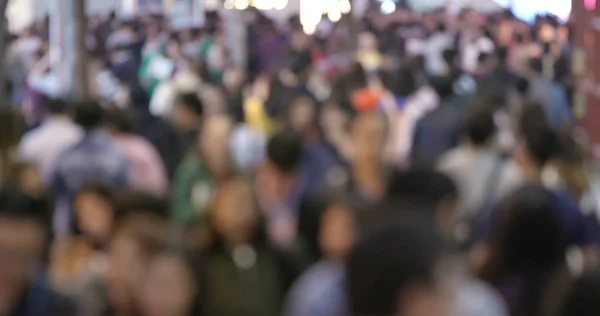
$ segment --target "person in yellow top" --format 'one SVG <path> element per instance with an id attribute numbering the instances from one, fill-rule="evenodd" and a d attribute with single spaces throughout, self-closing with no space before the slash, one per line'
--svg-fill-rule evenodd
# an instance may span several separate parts
<path id="1" fill-rule="evenodd" d="M 269 95 L 270 90 L 269 83 L 269 79 L 267 76 L 263 76 L 256 79 L 253 85 L 250 93 L 246 98 L 243 105 L 244 117 L 245 122 L 251 127 L 256 130 L 264 133 L 268 135 L 272 134 L 275 130 L 275 122 L 269 115 L 265 107 L 265 102 Z"/>

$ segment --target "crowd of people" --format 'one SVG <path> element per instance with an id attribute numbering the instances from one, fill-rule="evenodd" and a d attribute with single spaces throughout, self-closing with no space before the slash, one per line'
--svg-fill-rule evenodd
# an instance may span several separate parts
<path id="1" fill-rule="evenodd" d="M 580 316 L 600 314 L 600 252 L 600 197 L 595 162 L 588 140 L 572 121 L 571 27 L 552 17 L 540 17 L 530 26 L 506 12 L 486 15 L 465 9 L 456 17 L 442 10 L 417 14 L 404 6 L 389 16 L 371 10 L 361 19 L 345 16 L 335 24 L 323 17 L 314 34 L 305 34 L 297 17 L 280 26 L 252 8 L 242 12 L 247 31 L 246 62 L 234 61 L 225 37 L 225 23 L 217 13 L 208 13 L 203 28 L 174 28 L 161 16 L 146 15 L 123 21 L 113 16 L 89 19 L 88 34 L 90 99 L 74 101 L 67 96 L 48 57 L 47 22 L 14 37 L 7 51 L 12 105 L 0 108 L 0 315 L 171 316 L 355 316 L 372 315 L 423 316 Z"/>

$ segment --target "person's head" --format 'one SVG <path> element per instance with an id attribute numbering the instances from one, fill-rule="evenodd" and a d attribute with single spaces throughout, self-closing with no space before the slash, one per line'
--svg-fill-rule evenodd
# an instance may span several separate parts
<path id="1" fill-rule="evenodd" d="M 463 126 L 464 136 L 470 145 L 476 147 L 482 147 L 490 144 L 496 132 L 496 125 L 494 119 L 494 115 L 491 110 L 483 109 L 476 109 L 467 118 Z"/>
<path id="2" fill-rule="evenodd" d="M 581 316 L 594 316 L 600 314 L 600 302 L 597 298 L 598 293 L 600 293 L 600 272 L 597 270 L 588 272 L 576 280 L 572 286 L 568 290 L 565 301 L 558 314 L 558 316 L 570 316 L 574 315 Z"/>
<path id="3" fill-rule="evenodd" d="M 221 246 L 230 247 L 261 242 L 264 235 L 261 213 L 260 214 L 252 182 L 250 179 L 238 174 L 232 174 L 226 178 L 222 179 L 219 184 L 211 206 L 209 212 L 209 220 L 212 232 L 216 242 L 220 242 Z"/>
<path id="4" fill-rule="evenodd" d="M 82 102 L 74 105 L 74 121 L 86 131 L 91 131 L 97 128 L 101 125 L 103 118 L 103 113 L 102 109 L 98 103 L 92 102 Z"/>
<path id="5" fill-rule="evenodd" d="M 543 72 L 543 62 L 541 58 L 531 58 L 529 62 L 529 69 L 532 75 L 537 76 L 541 75 Z"/>
<path id="6" fill-rule="evenodd" d="M 168 225 L 163 219 L 149 214 L 130 214 L 120 219 L 113 229 L 107 255 L 107 269 L 104 275 L 104 279 L 107 289 L 109 302 L 113 309 L 124 314 L 135 314 L 138 308 L 136 298 L 145 279 L 149 262 L 162 251 L 166 245 L 168 233 Z"/>
<path id="7" fill-rule="evenodd" d="M 346 273 L 351 315 L 387 315 L 410 316 L 427 316 L 432 315 L 445 316 L 450 314 L 451 305 L 447 286 L 445 278 L 450 276 L 440 273 L 445 254 L 445 248 L 442 239 L 430 230 L 416 225 L 403 224 L 381 229 L 365 236 L 359 240 L 350 253 L 346 263 Z"/>
<path id="8" fill-rule="evenodd" d="M 2 301 L 0 308 L 0 313 L 9 313 L 22 297 L 30 280 L 34 277 L 34 273 L 41 261 L 47 237 L 47 224 L 39 215 L 35 203 L 15 186 L 5 183 L 0 188 L 0 297 Z"/>
<path id="9" fill-rule="evenodd" d="M 13 172 L 12 181 L 17 184 L 22 191 L 26 194 L 31 197 L 39 197 L 43 194 L 44 188 L 41 177 L 37 167 L 34 163 L 26 161 L 19 161 L 14 164 L 12 172 Z"/>
<path id="10" fill-rule="evenodd" d="M 204 114 L 204 105 L 196 93 L 187 93 L 178 95 L 175 101 L 175 105 L 172 118 L 174 124 L 178 129 L 186 131 L 193 131 L 199 129 L 200 127 L 201 120 Z"/>
<path id="11" fill-rule="evenodd" d="M 206 167 L 213 175 L 218 177 L 226 174 L 229 168 L 231 160 L 229 152 L 229 139 L 232 128 L 232 123 L 228 116 L 220 115 L 215 115 L 206 118 L 203 124 L 198 137 L 198 149 L 201 156 Z"/>
<path id="12" fill-rule="evenodd" d="M 440 99 L 444 99 L 452 96 L 454 92 L 454 82 L 451 76 L 438 76 L 430 79 L 429 84 L 436 92 L 440 98 Z"/>
<path id="13" fill-rule="evenodd" d="M 231 66 L 226 68 L 223 74 L 223 85 L 227 91 L 240 91 L 243 87 L 245 78 L 244 71 L 241 67 L 235 66 Z"/>
<path id="14" fill-rule="evenodd" d="M 350 139 L 352 143 L 354 163 L 357 164 L 364 164 L 369 165 L 381 163 L 385 142 L 387 135 L 387 128 L 385 119 L 381 114 L 374 112 L 365 112 L 363 113 L 359 113 L 352 121 L 350 125 Z"/>
<path id="15" fill-rule="evenodd" d="M 308 98 L 304 97 L 300 97 L 295 100 L 290 106 L 288 113 L 288 118 L 289 126 L 295 131 L 302 134 L 308 130 L 316 125 L 317 108 L 313 101 Z"/>
<path id="16" fill-rule="evenodd" d="M 172 35 L 165 44 L 164 49 L 164 55 L 169 58 L 173 59 L 177 59 L 181 57 L 181 44 L 179 39 L 176 35 Z"/>
<path id="17" fill-rule="evenodd" d="M 51 115 L 60 115 L 64 114 L 67 110 L 67 104 L 64 100 L 58 99 L 47 98 L 44 103 L 46 107 L 46 108 Z"/>
<path id="18" fill-rule="evenodd" d="M 440 172 L 427 169 L 415 169 L 407 171 L 396 171 L 390 178 L 387 191 L 383 199 L 392 204 L 414 203 L 434 212 L 433 214 L 419 214 L 431 219 L 435 226 L 447 236 L 451 236 L 455 229 L 458 221 L 456 210 L 456 206 L 458 198 L 458 189 L 455 183 L 447 176 Z M 419 208 L 420 211 L 425 208 Z"/>
<path id="19" fill-rule="evenodd" d="M 203 279 L 200 269 L 200 262 L 188 255 L 170 251 L 164 252 L 151 260 L 140 292 L 141 312 L 147 316 L 163 316 L 167 315 L 176 316 L 200 316 L 200 311 L 201 303 Z"/>
<path id="20" fill-rule="evenodd" d="M 520 144 L 514 155 L 515 159 L 526 173 L 532 173 L 528 176 L 535 176 L 543 169 L 554 155 L 558 147 L 558 138 L 556 132 L 549 127 L 542 124 L 538 126 L 531 126 L 522 132 Z"/>
<path id="21" fill-rule="evenodd" d="M 556 168 L 558 175 L 558 179 L 553 179 L 556 183 L 549 183 L 556 189 L 564 190 L 577 200 L 580 200 L 589 189 L 590 182 L 589 169 L 590 168 L 587 150 L 586 151 L 585 146 L 577 141 L 571 131 L 566 131 L 557 135 L 557 149 L 549 164 Z"/>
<path id="22" fill-rule="evenodd" d="M 101 184 L 88 184 L 76 192 L 73 198 L 73 233 L 84 236 L 96 245 L 101 247 L 108 239 L 111 232 L 113 220 L 115 213 L 115 202 L 112 193 L 109 188 Z"/>
<path id="23" fill-rule="evenodd" d="M 486 258 L 480 274 L 482 279 L 496 286 L 502 287 L 511 277 L 520 277 L 521 283 L 515 285 L 511 293 L 502 293 L 510 296 L 510 307 L 515 315 L 536 315 L 541 307 L 542 297 L 547 281 L 559 270 L 565 267 L 565 253 L 568 246 L 566 237 L 560 221 L 552 193 L 541 186 L 527 186 L 519 189 L 502 202 L 498 216 L 493 224 L 487 250 Z"/>
<path id="24" fill-rule="evenodd" d="M 300 134 L 291 130 L 283 130 L 270 138 L 267 144 L 266 152 L 267 156 L 266 162 L 261 170 L 260 180 L 262 180 L 266 190 L 272 192 L 277 196 L 282 197 L 287 194 L 295 184 L 298 167 L 299 167 L 302 150 L 302 138 Z"/>
<path id="25" fill-rule="evenodd" d="M 446 25 L 443 23 L 439 23 L 436 27 L 436 32 L 442 34 L 446 33 L 447 29 Z"/>
<path id="26" fill-rule="evenodd" d="M 320 218 L 319 241 L 320 252 L 328 259 L 341 259 L 345 258 L 355 241 L 357 233 L 356 225 L 354 215 L 350 207 L 344 203 L 338 202 L 329 205 L 324 211 Z"/>
<path id="27" fill-rule="evenodd" d="M 449 68 L 452 68 L 456 66 L 458 61 L 457 59 L 458 57 L 458 52 L 454 49 L 447 49 L 443 51 L 442 55 L 445 62 Z"/>
<path id="28" fill-rule="evenodd" d="M 131 111 L 123 109 L 113 108 L 106 112 L 105 119 L 105 123 L 107 126 L 109 131 L 116 134 L 129 134 L 133 132 L 134 126 L 134 115 Z"/>

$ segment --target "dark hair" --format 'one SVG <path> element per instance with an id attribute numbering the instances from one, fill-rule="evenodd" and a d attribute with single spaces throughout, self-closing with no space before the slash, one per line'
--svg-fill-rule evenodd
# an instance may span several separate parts
<path id="1" fill-rule="evenodd" d="M 490 54 L 485 52 L 481 52 L 482 53 L 479 53 L 477 60 L 479 65 L 480 64 L 487 62 L 490 58 L 491 56 Z"/>
<path id="2" fill-rule="evenodd" d="M 302 150 L 302 141 L 301 136 L 299 133 L 289 130 L 284 130 L 271 137 L 267 145 L 267 154 L 268 160 L 276 166 L 281 172 L 288 173 L 295 172 L 298 167 Z"/>
<path id="3" fill-rule="evenodd" d="M 436 206 L 448 199 L 455 199 L 458 195 L 458 190 L 455 183 L 446 175 L 440 172 L 430 169 L 412 169 L 407 171 L 395 171 L 390 178 L 387 191 L 385 195 L 385 200 L 412 200 L 430 203 Z"/>
<path id="4" fill-rule="evenodd" d="M 442 54 L 443 56 L 444 61 L 446 62 L 448 66 L 453 67 L 455 64 L 458 54 L 457 50 L 453 49 L 445 49 Z"/>
<path id="5" fill-rule="evenodd" d="M 438 23 L 438 25 L 436 27 L 436 32 L 441 33 L 447 32 L 446 31 L 447 29 L 445 24 L 443 23 Z"/>
<path id="6" fill-rule="evenodd" d="M 541 74 L 543 71 L 543 63 L 541 58 L 533 58 L 529 60 L 529 67 L 531 70 L 532 71 L 537 74 Z"/>
<path id="7" fill-rule="evenodd" d="M 543 293 L 550 278 L 557 272 L 564 267 L 565 259 L 565 252 L 567 248 L 566 237 L 560 223 L 551 192 L 540 186 L 527 186 L 519 189 L 501 203 L 500 212 L 492 230 L 490 244 L 490 257 L 481 272 L 482 279 L 497 287 L 502 288 L 510 278 L 518 278 L 523 281 L 513 288 L 514 292 L 508 293 L 501 293 L 507 298 L 510 294 L 509 307 L 512 307 L 511 314 L 516 316 L 527 315 L 539 315 Z"/>
<path id="8" fill-rule="evenodd" d="M 118 131 L 122 133 L 132 133 L 134 126 L 134 113 L 128 110 L 116 108 L 112 108 L 106 112 L 106 123 L 110 126 L 114 128 Z"/>
<path id="9" fill-rule="evenodd" d="M 66 111 L 67 107 L 67 103 L 64 100 L 51 98 L 45 98 L 44 101 L 46 108 L 50 114 L 62 114 Z"/>
<path id="10" fill-rule="evenodd" d="M 593 316 L 600 315 L 600 300 L 598 300 L 598 293 L 600 293 L 600 271 L 597 270 L 587 273 L 582 276 L 574 283 L 566 297 L 566 301 L 560 311 L 557 315 L 562 316 L 571 316 L 575 315 L 580 316 Z"/>
<path id="11" fill-rule="evenodd" d="M 525 134 L 530 130 L 533 130 L 547 128 L 551 128 L 549 123 L 543 106 L 538 103 L 525 103 L 522 108 L 522 112 L 520 115 L 518 123 L 518 131 L 521 136 Z"/>
<path id="12" fill-rule="evenodd" d="M 506 63 L 508 56 L 508 51 L 507 47 L 501 46 L 503 47 L 499 47 L 496 51 L 496 56 L 499 62 L 503 65 Z"/>
<path id="13" fill-rule="evenodd" d="M 392 72 L 388 71 L 382 71 L 380 74 L 383 85 L 396 96 L 401 96 L 405 97 L 411 95 L 417 90 L 416 83 L 413 72 L 406 68 L 402 68 Z"/>
<path id="14" fill-rule="evenodd" d="M 443 99 L 453 95 L 454 91 L 454 83 L 453 79 L 449 76 L 438 76 L 432 77 L 429 81 L 429 85 L 434 89 L 441 99 Z"/>
<path id="15" fill-rule="evenodd" d="M 103 112 L 101 106 L 94 102 L 84 102 L 82 103 L 75 104 L 74 109 L 74 121 L 79 125 L 86 131 L 92 130 L 98 127 L 102 123 L 103 117 Z"/>
<path id="16" fill-rule="evenodd" d="M 396 311 L 399 296 L 405 291 L 407 286 L 417 283 L 422 284 L 433 284 L 435 280 L 434 274 L 444 255 L 444 245 L 442 239 L 434 231 L 415 225 L 402 224 L 385 228 L 369 234 L 359 240 L 349 255 L 346 264 L 347 283 L 350 305 L 352 315 L 393 315 Z"/>
<path id="17" fill-rule="evenodd" d="M 115 206 L 116 210 L 115 221 L 133 214 L 146 214 L 158 218 L 167 219 L 169 215 L 168 210 L 168 204 L 166 200 L 157 196 L 145 192 L 134 190 L 125 190 L 125 191 L 114 192 Z"/>
<path id="18" fill-rule="evenodd" d="M 351 89 L 358 89 L 367 86 L 368 82 L 367 75 L 365 70 L 361 63 L 355 62 L 352 66 L 350 72 L 346 78 L 346 82 L 351 86 Z"/>
<path id="19" fill-rule="evenodd" d="M 492 138 L 495 134 L 496 130 L 496 126 L 494 120 L 494 115 L 491 110 L 483 109 L 478 109 L 473 111 L 467 118 L 463 126 L 464 133 L 469 141 L 474 145 L 479 146 L 487 144 Z"/>
<path id="20" fill-rule="evenodd" d="M 198 116 L 202 116 L 204 113 L 204 106 L 202 102 L 196 93 L 184 93 L 186 94 L 181 94 L 177 96 L 176 103 L 184 107 Z"/>
<path id="21" fill-rule="evenodd" d="M 532 159 L 537 163 L 539 167 L 543 167 L 554 155 L 558 147 L 558 138 L 555 131 L 548 127 L 541 126 L 536 128 L 529 128 L 523 136 L 524 142 L 527 150 Z"/>
<path id="22" fill-rule="evenodd" d="M 46 233 L 50 233 L 50 230 L 53 212 L 51 207 L 41 199 L 31 198 L 16 185 L 9 182 L 0 183 L 0 218 L 10 218 L 24 220 L 34 222 L 40 224 L 43 228 L 47 230 Z"/>

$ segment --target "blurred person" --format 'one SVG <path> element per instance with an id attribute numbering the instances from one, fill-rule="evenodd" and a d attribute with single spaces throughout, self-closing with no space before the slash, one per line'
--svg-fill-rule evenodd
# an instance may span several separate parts
<path id="1" fill-rule="evenodd" d="M 547 123 L 543 109 L 539 106 L 535 104 L 527 105 L 520 119 L 517 141 L 517 147 L 513 153 L 511 159 L 506 161 L 499 176 L 499 180 L 495 197 L 496 201 L 521 185 L 530 182 L 539 183 L 541 180 L 542 172 L 556 152 L 558 144 L 557 134 Z"/>
<path id="2" fill-rule="evenodd" d="M 250 89 L 249 95 L 244 99 L 243 108 L 243 116 L 246 123 L 247 124 L 254 129 L 267 135 L 270 135 L 273 131 L 275 127 L 275 123 L 268 112 L 267 113 L 266 103 L 271 93 L 271 82 L 268 76 L 258 76 L 255 80 Z"/>
<path id="3" fill-rule="evenodd" d="M 600 313 L 600 305 L 596 294 L 600 292 L 600 273 L 596 270 L 584 274 L 577 279 L 568 289 L 564 299 L 564 303 L 560 310 L 556 315 L 563 316 L 577 315 L 580 316 L 592 316 Z"/>
<path id="4" fill-rule="evenodd" d="M 581 244 L 586 239 L 585 230 L 581 230 L 582 216 L 578 221 L 573 218 L 568 220 L 554 202 L 549 191 L 538 186 L 526 186 L 504 200 L 492 230 L 487 255 L 480 272 L 481 278 L 494 286 L 502 294 L 512 316 L 526 315 L 530 316 L 544 315 L 549 292 L 548 287 L 564 278 L 568 278 L 566 263 L 566 252 L 568 246 Z"/>
<path id="5" fill-rule="evenodd" d="M 442 239 L 430 230 L 421 227 L 406 224 L 382 229 L 362 237 L 352 249 L 346 262 L 346 271 L 348 294 L 351 315 L 408 315 L 412 316 L 439 315 L 451 315 L 453 285 L 450 281 L 451 273 L 440 274 L 440 269 L 444 262 L 445 248 Z M 390 251 L 391 246 L 395 251 Z"/>
<path id="6" fill-rule="evenodd" d="M 149 97 L 153 96 L 161 82 L 171 78 L 174 72 L 175 72 L 176 62 L 180 57 L 180 44 L 177 38 L 172 36 L 164 40 L 164 43 L 160 47 L 153 51 L 145 51 L 138 72 L 138 77 L 141 85 Z"/>
<path id="7" fill-rule="evenodd" d="M 109 240 L 116 211 L 116 207 L 113 194 L 108 187 L 101 184 L 88 184 L 77 191 L 73 199 L 73 218 L 72 225 L 74 234 L 83 237 L 95 247 L 101 249 L 105 248 Z"/>
<path id="8" fill-rule="evenodd" d="M 200 263 L 189 255 L 172 252 L 165 252 L 150 261 L 148 266 L 147 275 L 141 287 L 140 296 L 141 311 L 144 316 L 198 316 L 203 315 L 204 302 L 203 299 L 205 296 L 204 278 Z"/>
<path id="9" fill-rule="evenodd" d="M 285 246 L 292 242 L 296 234 L 295 229 L 300 196 L 299 191 L 299 171 L 302 152 L 302 135 L 290 130 L 285 130 L 269 138 L 266 149 L 267 155 L 264 165 L 259 168 L 256 181 L 258 200 L 267 220 L 267 231 L 271 241 L 278 245 Z"/>
<path id="10" fill-rule="evenodd" d="M 343 163 L 334 148 L 325 140 L 322 137 L 318 122 L 318 107 L 310 98 L 300 97 L 293 102 L 289 108 L 285 125 L 301 135 L 302 139 L 302 150 L 298 174 L 298 194 L 304 196 L 308 193 L 319 190 L 326 186 L 332 169 Z"/>
<path id="11" fill-rule="evenodd" d="M 367 203 L 372 201 L 376 201 L 383 196 L 385 188 L 385 169 L 382 163 L 384 150 L 388 136 L 386 123 L 384 117 L 378 113 L 364 113 L 356 116 L 351 123 L 350 128 L 349 135 L 352 148 L 352 154 L 349 171 L 350 173 L 347 189 L 351 200 L 357 205 Z"/>
<path id="12" fill-rule="evenodd" d="M 460 216 L 464 219 L 476 217 L 478 212 L 482 209 L 495 194 L 496 182 L 504 164 L 502 156 L 494 150 L 493 145 L 496 128 L 492 111 L 481 109 L 470 114 L 463 127 L 463 140 L 460 146 L 446 153 L 438 163 L 438 169 L 451 177 L 457 185 L 459 193 L 459 204 L 458 208 L 461 212 Z"/>
<path id="13" fill-rule="evenodd" d="M 529 61 L 532 55 L 532 45 L 529 41 L 527 35 L 520 33 L 516 33 L 514 40 L 514 45 L 511 49 L 509 56 L 508 61 L 509 68 L 513 71 L 518 75 L 523 76 L 527 76 L 529 73 L 528 61 Z"/>
<path id="14" fill-rule="evenodd" d="M 244 71 L 242 67 L 232 66 L 226 69 L 223 75 L 222 89 L 226 99 L 227 99 L 227 112 L 231 116 L 235 123 L 239 123 L 244 122 L 244 95 L 243 91 L 245 78 L 244 77 Z"/>
<path id="15" fill-rule="evenodd" d="M 493 40 L 485 35 L 481 30 L 477 28 L 473 28 L 473 33 L 467 43 L 462 48 L 462 55 L 461 62 L 462 68 L 465 72 L 470 73 L 475 73 L 480 63 L 479 57 L 483 54 L 492 54 L 495 50 L 495 46 Z"/>
<path id="16" fill-rule="evenodd" d="M 230 58 L 225 41 L 225 33 L 220 32 L 215 34 L 214 38 L 211 44 L 206 53 L 205 59 L 207 67 L 209 71 L 212 82 L 216 83 L 221 82 L 223 73 L 227 67 L 230 62 Z"/>
<path id="17" fill-rule="evenodd" d="M 452 45 L 452 39 L 448 32 L 446 27 L 444 24 L 440 23 L 437 27 L 434 34 L 427 39 L 425 53 L 425 57 L 426 67 L 427 71 L 430 75 L 435 76 L 443 75 L 445 67 L 442 54 L 444 50 L 449 49 Z"/>
<path id="18" fill-rule="evenodd" d="M 299 269 L 293 259 L 270 245 L 265 231 L 263 218 L 258 208 L 252 182 L 248 179 L 237 175 L 233 175 L 220 182 L 219 187 L 210 210 L 208 220 L 212 234 L 212 244 L 208 247 L 206 257 L 207 292 L 206 315 L 261 315 L 270 316 L 280 315 L 284 294 L 299 273 Z"/>
<path id="19" fill-rule="evenodd" d="M 186 94 L 196 94 L 203 86 L 203 82 L 195 68 L 196 66 L 192 60 L 186 58 L 179 61 L 176 66 L 166 78 L 162 79 L 154 92 L 151 96 L 150 105 L 150 111 L 153 115 L 162 117 L 169 120 L 174 114 L 175 110 L 175 106 L 178 96 Z"/>
<path id="20" fill-rule="evenodd" d="M 414 132 L 411 153 L 411 164 L 414 166 L 433 166 L 445 152 L 455 147 L 459 144 L 462 127 L 466 110 L 464 104 L 460 100 L 454 99 L 453 85 L 453 81 L 449 76 L 432 78 L 430 84 L 438 95 L 440 102 L 436 109 L 423 116 L 416 124 Z"/>
<path id="21" fill-rule="evenodd" d="M 114 219 L 116 215 L 116 207 L 113 193 L 106 187 L 100 184 L 88 184 L 79 190 L 73 198 L 73 213 L 71 223 L 71 236 L 59 238 L 53 244 L 49 276 L 53 284 L 63 292 L 76 297 L 82 291 L 92 282 L 96 280 L 104 267 L 105 259 L 105 252 L 109 241 Z"/>
<path id="22" fill-rule="evenodd" d="M 354 217 L 348 206 L 338 202 L 332 204 L 326 209 L 321 217 L 320 225 L 319 242 L 323 258 L 303 274 L 294 284 L 287 296 L 284 313 L 287 316 L 325 316 L 348 315 L 348 304 L 345 291 L 344 261 L 352 246 L 356 235 Z"/>
<path id="23" fill-rule="evenodd" d="M 85 132 L 83 138 L 71 147 L 65 150 L 59 157 L 52 182 L 52 189 L 55 193 L 59 209 L 55 223 L 57 232 L 64 232 L 68 226 L 68 211 L 70 207 L 68 203 L 76 191 L 88 183 L 96 181 L 118 190 L 126 187 L 129 183 L 129 171 L 130 164 L 125 154 L 119 150 L 115 144 L 105 132 L 100 129 L 102 121 L 102 110 L 97 104 L 88 102 L 76 105 L 74 109 L 75 113 L 75 121 Z"/>
<path id="24" fill-rule="evenodd" d="M 90 310 L 83 315 L 131 315 L 140 313 L 139 292 L 146 280 L 149 266 L 153 259 L 159 255 L 167 244 L 167 225 L 163 219 L 149 214 L 129 214 L 121 219 L 116 225 L 113 231 L 108 249 L 106 266 L 107 268 L 95 288 L 89 289 L 91 296 L 84 298 L 90 300 L 95 298 L 96 302 L 92 301 L 87 306 Z"/>
<path id="25" fill-rule="evenodd" d="M 41 268 L 42 263 L 42 256 L 48 235 L 48 225 L 45 218 L 40 216 L 40 210 L 36 209 L 36 204 L 24 194 L 9 184 L 5 183 L 0 190 L 0 314 L 7 315 L 57 315 L 76 315 L 75 305 L 71 300 L 59 294 L 43 280 Z"/>
<path id="26" fill-rule="evenodd" d="M 183 144 L 180 144 L 179 136 L 174 126 L 164 119 L 151 114 L 149 108 L 149 99 L 139 85 L 134 85 L 131 90 L 130 101 L 132 104 L 131 108 L 135 111 L 137 117 L 134 128 L 135 133 L 147 139 L 157 150 L 164 165 L 168 179 L 172 180 L 175 174 L 176 168 L 187 152 L 188 148 L 184 148 Z"/>
<path id="27" fill-rule="evenodd" d="M 373 111 L 377 108 L 379 100 L 381 96 L 381 91 L 375 87 L 371 80 L 366 68 L 361 63 L 354 63 L 351 67 L 350 72 L 347 77 L 342 77 L 341 80 L 343 90 L 339 92 L 346 93 L 350 96 L 349 100 L 351 104 L 353 112 Z M 333 90 L 337 89 L 334 85 Z M 344 96 L 346 99 L 348 96 Z"/>
<path id="28" fill-rule="evenodd" d="M 173 184 L 171 198 L 171 211 L 174 219 L 181 222 L 189 223 L 206 216 L 206 211 L 212 198 L 217 182 L 225 176 L 232 169 L 232 162 L 229 151 L 229 141 L 232 125 L 228 117 L 222 116 L 211 116 L 206 119 L 198 136 L 195 144 L 188 155 L 178 168 Z"/>
<path id="29" fill-rule="evenodd" d="M 33 163 L 25 161 L 18 161 L 14 163 L 12 181 L 13 182 L 18 185 L 21 190 L 31 198 L 40 198 L 44 196 L 46 189 L 42 180 L 42 178 L 38 170 L 37 166 Z"/>
<path id="30" fill-rule="evenodd" d="M 22 123 L 20 115 L 15 111 L 7 107 L 0 109 L 0 179 L 7 180 L 10 178 L 12 169 L 17 157 L 18 149 L 22 131 Z"/>
<path id="31" fill-rule="evenodd" d="M 409 218 L 416 215 L 430 221 L 433 227 L 449 240 L 454 241 L 459 217 L 457 210 L 459 195 L 458 188 L 451 178 L 440 172 L 428 169 L 413 169 L 406 171 L 396 171 L 390 177 L 386 192 L 381 204 L 381 214 L 388 214 L 390 218 Z M 367 219 L 361 223 L 367 224 L 364 227 L 371 226 L 377 227 L 378 224 L 386 224 L 376 222 L 372 224 L 367 223 Z M 419 213 L 412 212 L 411 208 Z M 382 218 L 388 217 L 382 215 Z"/>
<path id="32" fill-rule="evenodd" d="M 187 93 L 181 94 L 175 100 L 173 112 L 171 118 L 171 122 L 180 135 L 180 144 L 184 151 L 191 149 L 196 141 L 198 133 L 202 127 L 202 122 L 204 118 L 205 106 L 204 104 L 196 93 Z"/>
<path id="33" fill-rule="evenodd" d="M 384 94 L 381 101 L 381 105 L 388 119 L 390 128 L 390 137 L 386 151 L 386 162 L 399 166 L 405 166 L 412 141 L 414 128 L 418 120 L 428 112 L 433 110 L 437 106 L 438 98 L 436 94 L 429 86 L 417 87 L 416 78 L 412 70 L 406 68 L 383 77 L 383 84 L 393 95 L 393 100 Z"/>
<path id="34" fill-rule="evenodd" d="M 159 196 L 165 196 L 167 192 L 167 181 L 164 167 L 159 155 L 154 147 L 145 139 L 139 136 L 133 135 L 133 114 L 127 110 L 113 109 L 107 112 L 107 116 L 106 123 L 109 133 L 115 144 L 127 157 L 130 163 L 129 174 L 129 181 L 131 188 L 144 191 L 155 194 Z"/>
<path id="35" fill-rule="evenodd" d="M 571 113 L 566 91 L 565 87 L 553 81 L 543 75 L 543 64 L 541 59 L 537 58 L 530 60 L 530 68 L 532 72 L 532 77 L 529 89 L 529 98 L 534 101 L 540 103 L 543 107 L 549 122 L 553 127 L 558 128 L 564 127 L 571 124 Z"/>

